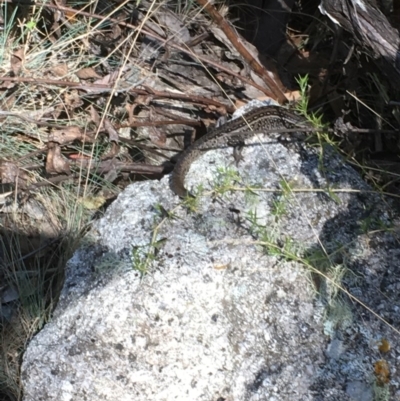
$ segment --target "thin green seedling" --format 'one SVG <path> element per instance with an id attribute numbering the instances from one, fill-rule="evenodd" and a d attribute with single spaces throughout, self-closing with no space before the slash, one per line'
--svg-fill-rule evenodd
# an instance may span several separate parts
<path id="1" fill-rule="evenodd" d="M 182 204 L 188 211 L 192 213 L 196 213 L 198 211 L 199 203 L 200 199 L 204 192 L 204 189 L 203 184 L 199 184 L 196 188 L 194 195 L 188 193 L 183 200 Z"/>
<path id="2" fill-rule="evenodd" d="M 315 113 L 310 113 L 308 109 L 309 104 L 308 87 L 308 82 L 309 78 L 308 74 L 303 76 L 299 76 L 296 80 L 299 86 L 300 92 L 300 100 L 296 104 L 295 110 L 307 119 L 314 127 L 323 129 L 324 125 L 322 122 L 322 114 L 318 115 Z"/>
<path id="3" fill-rule="evenodd" d="M 290 185 L 290 183 L 286 180 L 282 179 L 279 183 L 279 187 L 280 187 L 282 192 L 281 192 L 283 197 L 287 198 L 292 195 L 293 191 L 293 190 Z"/>
<path id="4" fill-rule="evenodd" d="M 389 401 L 390 399 L 390 387 L 389 383 L 382 383 L 375 377 L 374 376 L 373 389 L 373 401 Z"/>
<path id="5" fill-rule="evenodd" d="M 296 109 L 301 115 L 306 116 L 307 116 L 308 112 L 308 105 L 309 101 L 308 92 L 308 81 L 309 77 L 307 73 L 306 75 L 302 76 L 298 76 L 296 80 L 299 86 L 300 94 L 300 99 L 296 104 Z"/>
<path id="6" fill-rule="evenodd" d="M 345 288 L 340 284 L 337 283 L 331 278 L 326 274 L 318 270 L 313 266 L 306 261 L 302 256 L 295 253 L 287 253 L 287 249 L 284 253 L 282 247 L 278 244 L 274 242 L 266 242 L 257 240 L 252 242 L 255 245 L 259 245 L 264 246 L 269 249 L 275 248 L 277 251 L 281 251 L 281 255 L 288 260 L 294 261 L 299 263 L 306 267 L 310 272 L 315 273 L 323 278 L 329 283 L 337 287 L 338 291 L 350 298 L 353 301 L 357 303 L 379 320 L 392 330 L 397 334 L 400 335 L 400 331 L 367 305 L 358 298 L 352 294 Z"/>
<path id="7" fill-rule="evenodd" d="M 149 265 L 155 260 L 155 254 L 154 250 L 151 245 L 143 246 L 132 246 L 131 251 L 131 257 L 132 269 L 139 272 L 142 277 L 147 274 L 149 269 Z"/>
<path id="8" fill-rule="evenodd" d="M 231 191 L 235 184 L 240 182 L 241 178 L 237 170 L 230 168 L 222 167 L 217 168 L 217 173 L 213 189 L 217 195 L 222 196 Z"/>
<path id="9" fill-rule="evenodd" d="M 271 214 L 276 217 L 279 218 L 287 214 L 287 201 L 285 197 L 280 196 L 280 197 L 273 199 L 272 204 L 271 210 Z"/>
<path id="10" fill-rule="evenodd" d="M 160 217 L 164 219 L 164 218 L 168 220 L 173 220 L 180 219 L 180 217 L 173 211 L 168 210 L 164 208 L 164 206 L 158 203 L 154 206 L 154 207 L 156 211 L 159 216 Z"/>
<path id="11" fill-rule="evenodd" d="M 307 264 L 312 266 L 318 271 L 325 273 L 328 271 L 332 264 L 332 262 L 329 255 L 328 255 L 319 247 L 315 246 L 314 248 L 308 249 L 306 254 L 303 255 L 304 260 Z"/>
<path id="12" fill-rule="evenodd" d="M 250 225 L 249 231 L 253 237 L 257 238 L 260 241 L 266 244 L 273 243 L 277 243 L 279 236 L 279 231 L 269 226 L 268 229 L 265 225 L 259 224 L 257 214 L 255 210 L 249 210 L 246 216 L 246 219 Z M 280 249 L 275 247 L 271 247 L 265 246 L 267 247 L 263 247 L 265 253 L 269 255 L 279 256 L 281 253 Z"/>
<path id="13" fill-rule="evenodd" d="M 365 234 L 373 230 L 386 231 L 390 231 L 392 227 L 389 223 L 378 217 L 373 214 L 373 210 L 372 209 L 364 219 L 360 221 L 360 229 L 361 233 Z"/>
<path id="14" fill-rule="evenodd" d="M 158 234 L 162 226 L 168 222 L 177 218 L 175 211 L 180 207 L 180 204 L 171 210 L 167 210 L 159 203 L 154 205 L 154 210 L 156 210 L 158 214 L 157 218 L 161 217 L 161 221 L 155 222 L 152 232 L 150 243 L 143 245 L 131 245 L 131 258 L 132 268 L 140 273 L 141 277 L 144 277 L 149 271 L 152 263 L 156 260 L 159 249 L 164 245 L 167 239 L 165 238 L 158 238 Z"/>

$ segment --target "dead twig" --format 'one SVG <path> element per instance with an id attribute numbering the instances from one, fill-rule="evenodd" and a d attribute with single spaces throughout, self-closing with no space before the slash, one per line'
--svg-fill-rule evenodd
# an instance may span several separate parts
<path id="1" fill-rule="evenodd" d="M 125 163 L 114 160 L 103 161 L 90 167 L 90 170 L 99 173 L 106 173 L 114 169 L 124 172 L 143 175 L 162 175 L 169 171 L 169 166 L 157 166 L 140 163 Z M 24 188 L 24 191 L 31 191 L 45 186 L 56 185 L 62 182 L 81 178 L 81 174 L 60 175 L 46 179 L 45 181 L 34 183 Z M 87 168 L 89 164 L 89 159 L 79 159 L 73 162 Z M 3 195 L 9 195 L 13 192 L 11 187 L 8 193 L 4 191 Z M 16 185 L 12 183 L 8 183 L 12 188 Z"/>
<path id="2" fill-rule="evenodd" d="M 145 34 L 162 43 L 162 45 L 171 47 L 188 55 L 196 61 L 200 61 L 205 64 L 214 67 L 231 75 L 261 91 L 268 97 L 275 98 L 281 103 L 285 103 L 287 99 L 282 93 L 278 87 L 278 89 L 281 94 L 279 96 L 272 91 L 257 84 L 250 79 L 248 79 L 216 62 L 200 55 L 193 53 L 190 48 L 178 44 L 169 39 L 166 39 L 147 29 L 142 27 L 140 32 L 136 33 Z M 117 19 L 93 13 L 83 11 L 64 6 L 44 3 L 36 3 L 36 6 L 48 8 L 84 16 L 102 21 L 109 21 L 121 26 L 137 30 L 137 26 L 126 22 L 120 21 Z M 266 82 L 271 82 L 271 78 L 267 79 L 263 76 Z M 3 0 L 12 4 L 13 0 Z M 276 88 L 276 84 L 272 80 L 272 86 Z M 107 91 L 110 87 L 106 87 Z"/>
<path id="3" fill-rule="evenodd" d="M 183 101 L 187 101 L 193 104 L 212 106 L 219 108 L 226 109 L 228 113 L 233 113 L 236 109 L 233 107 L 211 99 L 200 96 L 175 93 L 164 91 L 159 91 L 143 86 L 147 89 L 132 88 L 128 89 L 128 93 L 139 95 L 152 95 L 159 98 L 174 99 Z M 104 84 L 83 84 L 75 82 L 58 80 L 33 78 L 27 77 L 0 77 L 0 82 L 14 82 L 19 83 L 23 82 L 28 83 L 32 83 L 38 85 L 46 85 L 63 86 L 85 91 L 89 91 L 92 89 L 99 90 L 103 89 L 108 91 L 113 86 Z M 3 111 L 3 114 L 8 113 Z"/>
<path id="4" fill-rule="evenodd" d="M 268 86 L 272 92 L 274 96 L 273 98 L 281 104 L 287 103 L 287 99 L 279 87 L 269 75 L 265 68 L 257 61 L 240 41 L 236 33 L 231 26 L 220 14 L 208 0 L 196 0 L 209 14 L 212 18 L 220 27 L 236 49 L 250 66 L 256 74 L 260 76 Z M 279 86 L 283 87 L 282 82 Z"/>

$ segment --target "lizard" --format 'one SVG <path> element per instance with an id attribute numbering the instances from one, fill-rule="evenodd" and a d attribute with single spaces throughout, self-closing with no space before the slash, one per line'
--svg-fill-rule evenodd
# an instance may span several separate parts
<path id="1" fill-rule="evenodd" d="M 308 129 L 312 128 L 305 118 L 298 115 L 282 107 L 269 105 L 254 109 L 237 118 L 211 130 L 181 153 L 173 170 L 170 181 L 170 186 L 174 193 L 182 198 L 191 194 L 184 188 L 184 181 L 191 164 L 205 151 L 211 149 L 223 146 L 236 146 L 257 133 L 264 133 L 288 130 L 299 128 L 300 133 L 302 127 Z"/>

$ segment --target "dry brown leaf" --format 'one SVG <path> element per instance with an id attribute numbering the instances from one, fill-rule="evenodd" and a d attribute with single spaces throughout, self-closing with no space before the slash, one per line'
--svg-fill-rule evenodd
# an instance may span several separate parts
<path id="1" fill-rule="evenodd" d="M 390 379 L 390 370 L 387 361 L 383 360 L 378 360 L 374 365 L 374 371 L 376 378 L 378 386 L 382 386 L 389 383 Z"/>
<path id="2" fill-rule="evenodd" d="M 1 82 L 0 80 L 1 83 L 0 88 L 5 89 L 10 89 L 15 87 L 16 83 L 11 81 L 5 81 Z"/>
<path id="3" fill-rule="evenodd" d="M 108 138 L 113 142 L 118 143 L 119 141 L 119 136 L 118 132 L 114 127 L 111 122 L 108 118 L 105 118 L 102 125 L 101 130 L 105 130 L 108 134 Z M 99 127 L 101 120 L 99 114 L 96 109 L 92 106 L 90 106 L 90 120 L 93 121 L 96 125 L 96 127 Z"/>
<path id="4" fill-rule="evenodd" d="M 132 104 L 128 103 L 125 106 L 126 111 L 127 109 L 128 115 L 128 119 L 129 125 L 131 125 L 135 122 L 134 111 L 136 107 L 136 104 Z"/>
<path id="5" fill-rule="evenodd" d="M 69 126 L 62 129 L 55 129 L 50 132 L 48 139 L 51 143 L 52 142 L 56 143 L 60 145 L 64 145 L 70 143 L 71 143 L 76 140 L 83 141 L 84 135 L 81 130 L 78 126 Z"/>
<path id="6" fill-rule="evenodd" d="M 222 106 L 208 105 L 205 107 L 205 111 L 209 113 L 217 113 L 218 115 L 225 116 L 227 115 L 227 111 L 225 107 Z"/>
<path id="7" fill-rule="evenodd" d="M 9 183 L 15 183 L 18 187 L 22 188 L 26 187 L 29 177 L 27 173 L 20 169 L 18 167 L 15 163 L 7 161 L 0 161 L 0 180 L 2 184 Z"/>
<path id="8" fill-rule="evenodd" d="M 53 9 L 53 20 L 57 21 L 57 22 L 61 21 L 64 14 L 61 10 L 57 9 Z M 60 5 L 62 6 L 66 6 L 66 0 L 56 0 L 55 3 Z"/>
<path id="9" fill-rule="evenodd" d="M 165 131 L 159 129 L 155 127 L 148 127 L 149 137 L 152 143 L 153 143 L 159 146 L 165 146 L 167 137 Z"/>
<path id="10" fill-rule="evenodd" d="M 114 72 L 112 73 L 107 75 L 98 80 L 94 81 L 94 84 L 99 85 L 110 85 L 110 87 L 113 81 L 114 73 Z"/>
<path id="11" fill-rule="evenodd" d="M 11 57 L 11 68 L 15 75 L 19 75 L 18 74 L 23 65 L 25 61 L 25 52 L 23 47 L 14 51 Z"/>
<path id="12" fill-rule="evenodd" d="M 152 95 L 140 95 L 135 98 L 135 104 L 138 105 L 149 105 L 152 100 L 153 100 L 154 96 Z"/>
<path id="13" fill-rule="evenodd" d="M 379 346 L 379 351 L 383 353 L 386 353 L 390 351 L 390 344 L 388 340 L 384 338 L 382 339 L 381 340 Z"/>
<path id="14" fill-rule="evenodd" d="M 93 106 L 94 105 L 90 105 L 89 114 L 90 112 L 90 118 L 93 123 L 98 127 L 100 123 L 100 117 L 97 111 Z"/>
<path id="15" fill-rule="evenodd" d="M 54 21 L 54 22 L 51 27 L 51 30 L 52 34 L 48 36 L 50 40 L 53 44 L 55 40 L 61 37 L 62 31 L 61 33 L 60 25 L 58 21 Z"/>
<path id="16" fill-rule="evenodd" d="M 15 104 L 16 100 L 16 94 L 13 93 L 5 99 L 5 103 L 3 103 L 3 109 L 4 111 L 12 109 L 12 108 Z"/>
<path id="17" fill-rule="evenodd" d="M 112 124 L 109 119 L 105 118 L 103 122 L 104 129 L 107 131 L 109 138 L 109 140 L 114 142 L 117 143 L 119 142 L 119 135 L 118 133 Z"/>
<path id="18" fill-rule="evenodd" d="M 53 67 L 52 66 L 51 72 L 58 77 L 62 77 L 67 75 L 69 71 L 68 67 L 66 63 L 62 63 L 64 64 L 59 64 Z"/>
<path id="19" fill-rule="evenodd" d="M 71 92 L 67 92 L 64 94 L 64 98 L 65 104 L 69 110 L 74 110 L 74 109 L 82 106 L 83 102 L 77 90 L 72 90 Z"/>
<path id="20" fill-rule="evenodd" d="M 191 36 L 189 30 L 186 25 L 182 20 L 180 16 L 172 11 L 168 10 L 164 10 L 163 12 L 158 14 L 157 18 L 159 23 L 162 28 L 167 30 L 172 33 L 172 36 L 178 35 L 180 42 L 184 43 L 190 40 Z"/>
<path id="21" fill-rule="evenodd" d="M 107 160 L 112 159 L 119 154 L 120 150 L 120 146 L 116 143 L 114 141 L 111 145 L 111 149 L 102 157 L 102 160 Z"/>
<path id="22" fill-rule="evenodd" d="M 113 39 L 117 39 L 121 36 L 122 32 L 121 28 L 118 24 L 114 24 L 112 28 L 112 32 L 111 37 Z"/>
<path id="23" fill-rule="evenodd" d="M 17 176 L 18 176 L 19 170 L 19 169 L 16 164 L 6 161 L 2 161 L 0 164 L 0 174 L 1 182 L 4 183 L 14 183 Z"/>
<path id="24" fill-rule="evenodd" d="M 106 85 L 110 86 L 114 84 L 120 73 L 120 69 L 116 69 L 116 70 L 109 74 L 96 81 L 94 81 L 94 84 L 99 85 Z"/>
<path id="25" fill-rule="evenodd" d="M 68 161 L 64 159 L 61 153 L 61 147 L 57 144 L 53 142 L 48 142 L 48 150 L 46 162 L 46 172 L 49 174 L 63 173 L 64 174 L 70 174 L 70 169 Z"/>
<path id="26" fill-rule="evenodd" d="M 102 78 L 92 67 L 88 67 L 80 70 L 75 73 L 80 79 L 90 79 L 94 78 L 98 79 Z"/>
<path id="27" fill-rule="evenodd" d="M 113 182 L 118 178 L 119 174 L 119 169 L 118 171 L 114 163 L 115 159 L 110 159 L 108 165 L 108 170 L 104 175 L 104 182 L 108 182 L 112 183 Z M 122 176 L 124 176 L 124 173 L 122 173 Z M 100 172 L 103 173 L 104 173 L 104 171 Z"/>

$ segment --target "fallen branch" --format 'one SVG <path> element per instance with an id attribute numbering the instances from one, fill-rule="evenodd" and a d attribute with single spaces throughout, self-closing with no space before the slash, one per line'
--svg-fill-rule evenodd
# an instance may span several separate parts
<path id="1" fill-rule="evenodd" d="M 272 90 L 265 88 L 248 79 L 216 62 L 200 55 L 193 53 L 190 48 L 178 44 L 173 42 L 169 39 L 165 39 L 155 33 L 150 31 L 143 27 L 139 33 L 147 35 L 160 42 L 165 46 L 168 46 L 184 53 L 190 56 L 196 61 L 200 61 L 205 64 L 212 66 L 231 75 L 263 92 L 267 96 L 279 100 L 284 104 L 287 100 L 282 93 L 283 99 L 281 96 L 277 96 Z M 45 3 L 34 3 L 39 7 L 43 7 L 53 9 L 100 20 L 101 21 L 109 21 L 122 26 L 136 30 L 137 30 L 137 26 L 126 22 L 120 21 L 117 19 L 93 13 L 87 12 L 64 6 Z M 4 0 L 6 2 L 11 3 L 15 0 Z"/>
<path id="2" fill-rule="evenodd" d="M 211 106 L 226 109 L 228 113 L 233 113 L 236 109 L 233 107 L 214 100 L 200 96 L 190 94 L 190 95 L 169 92 L 167 91 L 158 91 L 148 87 L 144 87 L 147 89 L 130 88 L 127 92 L 131 94 L 142 95 L 152 95 L 159 98 L 173 99 L 190 102 L 193 104 L 197 104 Z M 109 91 L 112 87 L 111 85 L 101 84 L 83 84 L 76 82 L 58 80 L 23 77 L 0 77 L 0 82 L 14 82 L 18 83 L 22 82 L 27 83 L 33 83 L 37 85 L 50 85 L 70 87 L 78 90 L 89 91 L 94 89 L 100 91 L 103 89 Z"/>
<path id="3" fill-rule="evenodd" d="M 218 12 L 213 5 L 210 4 L 208 0 L 196 0 L 209 14 L 212 18 L 221 28 L 236 49 L 257 75 L 261 77 L 268 86 L 274 95 L 274 99 L 283 104 L 287 102 L 287 99 L 279 87 L 270 76 L 266 70 L 251 54 L 242 43 L 238 40 L 238 36 L 231 26 Z M 284 87 L 282 83 L 280 87 Z"/>

